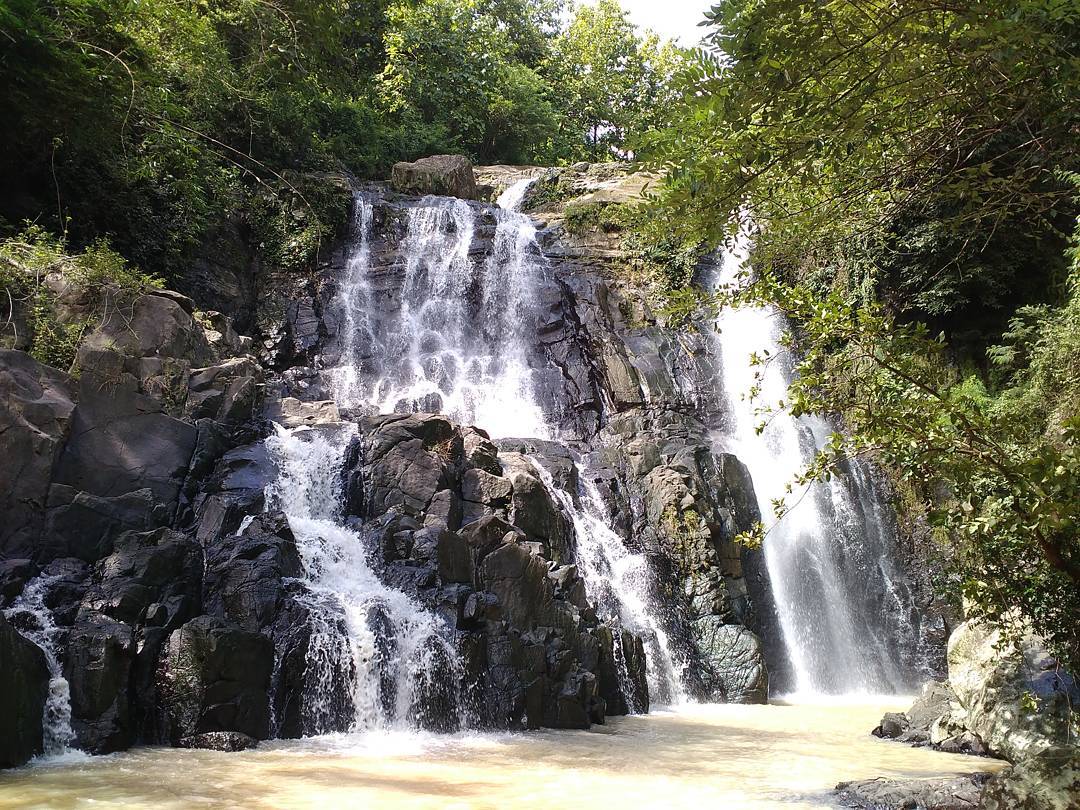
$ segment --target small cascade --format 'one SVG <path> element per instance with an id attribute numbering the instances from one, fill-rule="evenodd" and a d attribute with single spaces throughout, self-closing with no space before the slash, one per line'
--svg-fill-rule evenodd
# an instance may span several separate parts
<path id="1" fill-rule="evenodd" d="M 306 571 L 304 605 L 310 610 L 312 633 L 308 646 L 304 704 L 308 733 L 323 733 L 335 730 L 360 731 L 381 728 L 417 728 L 452 730 L 463 725 L 462 702 L 458 693 L 461 677 L 457 653 L 440 620 L 403 593 L 384 584 L 369 564 L 370 552 L 360 534 L 342 523 L 342 468 L 347 447 L 356 431 L 351 424 L 332 434 L 310 429 L 287 430 L 279 427 L 265 442 L 278 468 L 278 478 L 267 490 L 267 503 L 286 512 Z"/>
<path id="2" fill-rule="evenodd" d="M 403 281 L 396 306 L 374 295 L 370 284 L 372 204 L 361 196 L 357 198 L 353 244 L 336 304 L 341 316 L 340 361 L 331 374 L 336 399 L 342 407 L 360 407 L 378 413 L 405 412 L 440 412 L 459 422 L 482 425 L 491 435 L 549 437 L 549 429 L 534 389 L 530 326 L 536 321 L 536 304 L 532 297 L 543 269 L 534 226 L 530 218 L 512 209 L 522 201 L 530 180 L 511 187 L 500 199 L 492 248 L 484 260 L 475 260 L 471 254 L 480 208 L 459 199 L 428 196 L 409 209 L 407 231 L 399 249 L 404 263 Z"/>
<path id="3" fill-rule="evenodd" d="M 14 627 L 26 638 L 38 646 L 44 653 L 50 676 L 49 689 L 43 715 L 43 752 L 45 756 L 59 755 L 68 750 L 76 739 L 72 729 L 70 691 L 59 657 L 60 629 L 56 624 L 52 612 L 45 603 L 50 587 L 61 577 L 42 574 L 31 581 L 11 606 L 5 611 L 5 615 Z"/>
<path id="4" fill-rule="evenodd" d="M 597 487 L 587 476 L 580 476 L 579 494 L 580 508 L 572 495 L 556 485 L 550 473 L 533 458 L 533 464 L 546 488 L 554 495 L 573 525 L 575 538 L 575 561 L 589 597 L 602 619 L 617 621 L 621 626 L 642 637 L 646 645 L 647 680 L 651 699 L 658 704 L 675 705 L 685 702 L 686 697 L 680 678 L 681 666 L 676 664 L 668 637 L 657 618 L 657 611 L 652 595 L 652 573 L 644 555 L 630 552 L 622 540 L 610 527 L 610 520 Z M 635 699 L 633 683 L 626 672 L 624 661 L 620 663 L 620 687 L 632 708 L 640 709 L 644 702 Z M 617 657 L 620 645 L 615 645 Z"/>
<path id="5" fill-rule="evenodd" d="M 368 278 L 371 261 L 371 243 L 374 210 L 371 201 L 362 194 L 357 194 L 354 201 L 353 242 L 347 261 L 344 277 L 340 283 L 336 304 L 342 318 L 340 362 L 338 366 L 330 370 L 330 378 L 335 400 L 343 406 L 356 406 L 364 400 L 363 384 L 360 372 L 363 366 L 364 352 L 377 343 L 376 333 L 371 318 L 373 300 Z"/>
<path id="6" fill-rule="evenodd" d="M 770 416 L 761 434 L 755 428 L 764 419 L 755 412 L 762 402 L 770 406 L 785 399 L 793 368 L 780 343 L 785 323 L 776 311 L 764 307 L 726 308 L 718 317 L 718 352 L 721 358 L 723 393 L 728 398 L 729 420 L 718 439 L 724 450 L 733 453 L 749 468 L 763 520 L 770 527 L 774 499 L 784 498 L 791 511 L 769 529 L 763 551 L 795 692 L 817 694 L 893 693 L 911 686 L 911 677 L 902 664 L 903 651 L 913 648 L 911 618 L 914 611 L 909 584 L 894 562 L 895 530 L 867 469 L 856 461 L 848 473 L 788 494 L 785 490 L 830 437 L 833 428 L 817 417 L 792 418 L 785 410 Z M 744 248 L 726 254 L 716 280 L 721 286 L 734 284 L 747 254 Z M 771 358 L 766 366 L 752 366 L 751 352 Z M 761 388 L 756 401 L 747 396 L 755 385 Z"/>

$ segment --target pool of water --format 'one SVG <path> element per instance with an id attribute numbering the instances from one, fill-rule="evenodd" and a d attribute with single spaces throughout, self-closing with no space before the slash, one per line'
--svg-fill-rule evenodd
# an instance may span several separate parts
<path id="1" fill-rule="evenodd" d="M 101 758 L 73 754 L 0 774 L 0 808 L 441 808 L 636 808 L 816 808 L 833 806 L 830 790 L 840 781 L 881 776 L 930 777 L 1001 768 L 1002 762 L 947 754 L 876 739 L 868 733 L 885 711 L 906 709 L 911 700 L 891 698 L 849 702 L 805 702 L 764 706 L 704 705 L 610 720 L 607 725 L 588 731 L 545 731 L 517 734 L 466 734 L 443 736 L 387 732 L 265 743 L 254 751 L 235 754 L 162 748 L 142 748 Z"/>

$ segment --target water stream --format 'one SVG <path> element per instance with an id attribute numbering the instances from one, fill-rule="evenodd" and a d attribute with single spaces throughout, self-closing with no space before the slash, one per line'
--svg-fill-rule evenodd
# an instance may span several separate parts
<path id="1" fill-rule="evenodd" d="M 652 572 L 644 555 L 632 553 L 609 525 L 610 520 L 596 486 L 586 475 L 580 475 L 579 508 L 571 494 L 556 485 L 550 473 L 534 459 L 534 465 L 546 487 L 555 497 L 572 522 L 575 536 L 575 560 L 590 600 L 596 607 L 600 618 L 614 620 L 642 638 L 646 646 L 647 675 L 650 699 L 658 705 L 678 705 L 686 701 L 681 674 L 684 665 L 677 664 L 667 635 L 657 617 L 658 611 L 653 599 Z M 645 703 L 634 692 L 631 680 L 621 666 L 620 671 L 621 688 L 632 709 L 641 710 Z M 620 646 L 615 645 L 616 655 Z"/>
<path id="2" fill-rule="evenodd" d="M 880 496 L 864 466 L 853 464 L 848 474 L 788 492 L 784 491 L 826 442 L 834 429 L 816 417 L 794 418 L 783 409 L 765 418 L 757 409 L 774 405 L 786 398 L 793 366 L 780 341 L 785 327 L 782 317 L 769 307 L 726 308 L 718 317 L 716 345 L 722 364 L 722 393 L 727 397 L 729 421 L 717 438 L 721 448 L 736 455 L 749 468 L 764 524 L 769 528 L 763 550 L 793 682 L 787 686 L 800 694 L 870 694 L 898 692 L 913 686 L 911 673 L 901 668 L 902 650 L 914 646 L 912 597 L 906 581 L 894 564 L 895 534 Z M 727 253 L 714 282 L 722 285 L 734 285 L 747 255 L 743 249 Z M 774 519 L 773 500 L 782 497 L 792 509 L 777 523 Z M 766 365 L 753 365 L 750 354 L 771 358 Z M 747 394 L 757 386 L 760 393 L 752 400 Z M 760 423 L 768 421 L 761 433 L 756 430 Z"/>
<path id="3" fill-rule="evenodd" d="M 361 406 L 374 413 L 412 412 L 442 412 L 460 423 L 481 425 L 493 436 L 549 437 L 550 430 L 534 391 L 532 345 L 536 303 L 533 297 L 543 268 L 532 219 L 516 211 L 531 181 L 515 184 L 499 199 L 492 250 L 480 261 L 471 254 L 482 208 L 459 199 L 428 196 L 409 209 L 406 234 L 399 250 L 404 268 L 400 290 L 376 294 L 371 282 L 372 206 L 362 194 L 356 198 L 353 243 L 335 304 L 342 322 L 339 365 L 330 371 L 336 400 L 343 407 Z"/>
<path id="4" fill-rule="evenodd" d="M 46 602 L 50 587 L 61 577 L 42 574 L 28 583 L 21 594 L 5 612 L 6 618 L 21 634 L 39 647 L 44 654 L 50 678 L 43 718 L 43 756 L 48 757 L 63 754 L 76 740 L 71 724 L 71 705 L 69 684 L 64 676 L 58 646 L 62 632 Z"/>
<path id="5" fill-rule="evenodd" d="M 347 446 L 356 429 L 351 424 L 331 433 L 309 429 L 286 430 L 281 428 L 265 442 L 278 468 L 278 479 L 267 489 L 267 503 L 286 512 L 306 571 L 304 605 L 311 611 L 313 632 L 308 645 L 304 700 L 306 730 L 310 733 L 369 730 L 375 728 L 457 728 L 463 722 L 457 652 L 440 620 L 403 593 L 384 584 L 370 566 L 368 549 L 361 535 L 342 523 L 341 471 Z"/>

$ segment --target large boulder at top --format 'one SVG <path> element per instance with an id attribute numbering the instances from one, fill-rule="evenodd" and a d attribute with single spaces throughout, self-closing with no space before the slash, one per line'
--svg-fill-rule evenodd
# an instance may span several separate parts
<path id="1" fill-rule="evenodd" d="M 42 525 L 53 470 L 67 436 L 75 407 L 69 379 L 66 374 L 41 364 L 24 352 L 11 350 L 0 350 L 0 453 L 0 514 L 0 558 L 32 556 Z"/>
<path id="2" fill-rule="evenodd" d="M 0 768 L 19 766 L 43 751 L 43 713 L 48 694 L 50 677 L 44 654 L 39 648 L 16 631 L 0 612 Z"/>
<path id="3" fill-rule="evenodd" d="M 932 730 L 933 742 L 953 736 L 958 726 L 979 736 L 994 754 L 1015 762 L 1049 748 L 1068 744 L 1077 737 L 1077 715 L 1072 708 L 1080 704 L 1080 691 L 1074 681 L 1048 652 L 1037 637 L 1029 635 L 1016 643 L 1004 644 L 1000 631 L 970 619 L 955 630 L 948 642 L 949 684 L 958 699 L 953 712 L 937 721 Z"/>
<path id="4" fill-rule="evenodd" d="M 1080 805 L 1080 748 L 1073 746 L 1046 749 L 997 775 L 988 782 L 982 797 L 980 806 L 981 810 L 1073 810 Z"/>
<path id="5" fill-rule="evenodd" d="M 392 170 L 391 183 L 394 190 L 404 194 L 452 196 L 470 200 L 477 199 L 477 188 L 472 165 L 468 158 L 458 155 L 435 155 L 412 162 L 400 162 L 394 165 Z"/>
<path id="6" fill-rule="evenodd" d="M 273 642 L 261 634 L 248 631 L 216 617 L 200 616 L 174 631 L 169 638 L 159 672 L 159 699 L 168 718 L 169 736 L 174 742 L 206 732 L 235 731 L 256 739 L 267 739 L 270 731 L 270 711 L 269 692 L 274 661 Z"/>

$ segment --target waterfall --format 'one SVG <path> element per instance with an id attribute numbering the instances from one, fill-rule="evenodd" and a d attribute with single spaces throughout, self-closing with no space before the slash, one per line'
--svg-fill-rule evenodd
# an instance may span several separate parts
<path id="1" fill-rule="evenodd" d="M 409 209 L 406 235 L 399 248 L 405 268 L 400 292 L 375 294 L 371 284 L 372 205 L 361 194 L 356 200 L 353 243 L 335 304 L 340 315 L 339 366 L 330 373 L 335 396 L 341 407 L 363 407 L 372 412 L 440 412 L 461 423 L 482 425 L 492 436 L 549 437 L 550 431 L 534 390 L 531 330 L 537 320 L 534 293 L 543 268 L 535 228 L 530 218 L 513 210 L 523 199 L 529 180 L 513 186 L 500 198 L 492 249 L 483 261 L 474 260 L 471 251 L 478 224 L 478 208 L 460 199 L 427 196 Z"/>
<path id="2" fill-rule="evenodd" d="M 902 650 L 911 648 L 913 607 L 910 588 L 894 563 L 895 531 L 867 469 L 855 461 L 848 473 L 788 493 L 784 491 L 834 432 L 824 420 L 814 417 L 793 418 L 785 409 L 771 415 L 760 435 L 755 428 L 764 419 L 755 412 L 759 403 L 774 405 L 786 398 L 793 367 L 780 342 L 785 325 L 779 313 L 768 307 L 725 308 L 718 316 L 718 349 L 722 364 L 723 392 L 728 399 L 729 420 L 718 439 L 724 450 L 735 454 L 750 470 L 764 524 L 769 527 L 774 515 L 773 500 L 782 497 L 791 510 L 769 530 L 762 550 L 796 692 L 816 694 L 892 693 L 910 686 L 910 678 L 901 663 Z M 734 284 L 747 255 L 744 247 L 725 255 L 716 280 L 722 285 Z M 771 358 L 766 366 L 753 366 L 750 352 Z M 749 400 L 749 391 L 760 385 L 757 401 Z"/>
<path id="3" fill-rule="evenodd" d="M 446 629 L 435 615 L 422 609 L 408 596 L 383 584 L 369 563 L 371 552 L 360 534 L 342 523 L 342 471 L 346 449 L 356 430 L 353 424 L 331 433 L 303 428 L 291 431 L 280 427 L 265 441 L 278 470 L 278 479 L 267 488 L 267 504 L 286 512 L 306 573 L 301 601 L 311 614 L 311 635 L 307 650 L 304 703 L 306 727 L 310 734 L 338 730 L 343 711 L 350 719 L 345 730 L 358 731 L 380 728 L 453 728 L 463 721 L 458 689 L 462 679 L 455 647 L 444 636 Z"/>
<path id="4" fill-rule="evenodd" d="M 346 407 L 360 405 L 364 399 L 363 384 L 360 373 L 365 349 L 377 344 L 376 333 L 372 321 L 373 297 L 369 282 L 371 252 L 370 245 L 373 223 L 373 204 L 363 194 L 356 194 L 354 202 L 353 243 L 348 255 L 344 277 L 341 281 L 336 303 L 342 319 L 341 340 L 341 352 L 338 366 L 330 370 L 331 385 L 337 404 Z"/>
<path id="5" fill-rule="evenodd" d="M 5 612 L 6 617 L 23 636 L 38 646 L 44 654 L 50 676 L 49 689 L 43 714 L 43 752 L 46 757 L 66 752 L 76 739 L 71 724 L 71 707 L 69 683 L 63 675 L 58 644 L 61 631 L 45 601 L 50 588 L 60 577 L 42 574 L 27 584 L 22 593 Z"/>
<path id="6" fill-rule="evenodd" d="M 589 597 L 602 619 L 617 621 L 621 626 L 642 637 L 646 645 L 647 676 L 650 695 L 657 703 L 676 704 L 685 702 L 686 698 L 667 634 L 661 627 L 652 595 L 652 573 L 644 555 L 630 552 L 621 539 L 609 526 L 610 521 L 595 483 L 581 474 L 578 496 L 581 506 L 577 505 L 572 495 L 556 485 L 549 471 L 534 459 L 530 459 L 548 491 L 552 493 L 573 524 L 575 540 L 575 561 Z M 641 709 L 642 701 L 635 704 L 632 684 L 620 660 L 620 687 L 632 708 Z M 616 644 L 616 656 L 620 652 Z"/>

